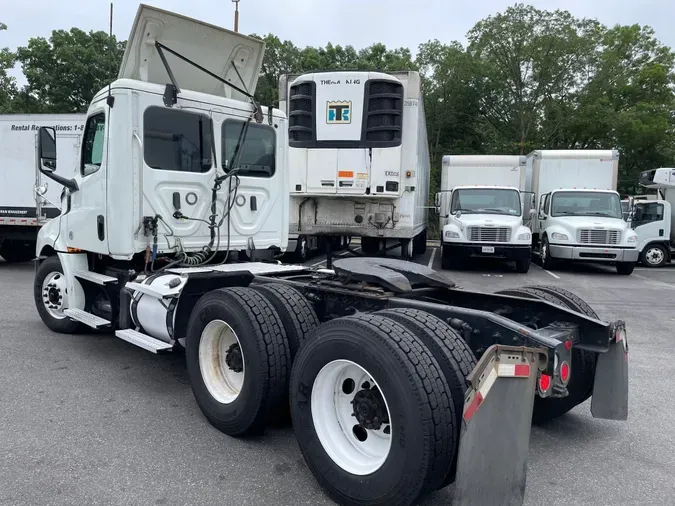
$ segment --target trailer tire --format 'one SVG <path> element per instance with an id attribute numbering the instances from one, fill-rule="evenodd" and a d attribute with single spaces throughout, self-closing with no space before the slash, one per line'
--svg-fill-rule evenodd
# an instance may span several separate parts
<path id="1" fill-rule="evenodd" d="M 252 285 L 254 289 L 260 292 L 274 307 L 282 321 L 289 344 L 291 361 L 295 356 L 298 350 L 310 335 L 320 324 L 319 319 L 309 300 L 293 287 L 279 283 Z"/>
<path id="2" fill-rule="evenodd" d="M 337 503 L 353 505 L 408 505 L 440 485 L 450 466 L 454 445 L 452 427 L 454 420 L 452 404 L 448 394 L 448 385 L 438 363 L 429 350 L 405 328 L 392 320 L 373 314 L 358 314 L 336 319 L 322 325 L 298 353 L 292 370 L 290 391 L 293 426 L 297 441 L 308 467 L 322 486 Z M 360 406 L 352 407 L 361 391 L 382 396 L 365 409 L 363 399 Z M 358 445 L 369 440 L 381 443 L 381 447 L 365 455 Z M 382 424 L 379 429 L 362 427 L 375 421 L 376 416 Z M 358 412 L 363 419 L 351 417 L 350 410 Z M 377 390 L 371 388 L 370 379 L 374 383 Z M 385 440 L 389 425 L 389 442 Z"/>
<path id="3" fill-rule="evenodd" d="M 568 396 L 561 398 L 542 398 L 536 395 L 533 412 L 533 423 L 538 426 L 563 415 L 578 405 L 586 401 L 592 394 L 593 385 L 598 354 L 577 348 L 572 348 L 572 376 L 568 385 Z M 597 315 L 588 304 L 571 292 L 554 286 L 546 285 L 536 285 L 500 291 L 494 293 L 544 300 L 581 313 L 597 319 Z"/>
<path id="4" fill-rule="evenodd" d="M 51 330 L 58 333 L 72 334 L 78 331 L 81 327 L 80 323 L 67 317 L 62 311 L 67 305 L 67 285 L 65 281 L 64 271 L 58 256 L 50 256 L 38 266 L 34 282 L 34 300 L 38 314 L 46 326 Z"/>
<path id="5" fill-rule="evenodd" d="M 0 256 L 8 263 L 16 263 L 27 262 L 35 258 L 36 243 L 32 241 L 6 240 L 0 245 Z"/>
<path id="6" fill-rule="evenodd" d="M 431 352 L 441 368 L 449 387 L 455 415 L 454 440 L 458 442 L 466 391 L 468 387 L 467 377 L 477 364 L 475 356 L 462 337 L 443 320 L 423 310 L 404 308 L 382 310 L 374 313 L 395 321 L 403 326 L 420 340 Z M 458 446 L 456 446 L 453 455 L 452 466 L 442 484 L 441 488 L 453 483 L 456 475 L 456 463 Z"/>
<path id="7" fill-rule="evenodd" d="M 268 422 L 274 422 L 287 404 L 290 361 L 289 347 L 282 321 L 274 307 L 262 294 L 252 288 L 232 287 L 208 292 L 199 299 L 191 313 L 189 320 L 185 351 L 188 374 L 196 401 L 205 416 L 214 427 L 232 437 L 260 433 Z M 226 339 L 230 341 L 224 361 L 222 355 L 222 348 L 228 345 Z M 242 374 L 241 378 L 234 378 L 231 371 Z"/>

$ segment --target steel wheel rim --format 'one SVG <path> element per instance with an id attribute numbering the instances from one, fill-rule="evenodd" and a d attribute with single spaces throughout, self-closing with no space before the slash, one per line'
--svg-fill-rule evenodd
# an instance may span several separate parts
<path id="1" fill-rule="evenodd" d="M 199 362 L 201 374 L 205 385 L 211 396 L 218 402 L 222 404 L 230 404 L 236 400 L 241 392 L 245 376 L 245 361 L 237 335 L 227 323 L 221 320 L 213 320 L 202 331 L 199 347 Z"/>
<path id="2" fill-rule="evenodd" d="M 664 253 L 660 248 L 655 247 L 648 249 L 644 257 L 650 265 L 658 265 L 663 262 L 664 258 Z"/>
<path id="3" fill-rule="evenodd" d="M 43 281 L 41 293 L 43 304 L 50 316 L 56 319 L 63 319 L 67 317 L 63 312 L 64 308 L 67 307 L 67 288 L 65 276 L 61 273 L 57 271 L 53 271 L 48 274 Z"/>
<path id="4" fill-rule="evenodd" d="M 312 421 L 319 440 L 326 452 L 336 465 L 348 473 L 361 476 L 370 474 L 380 469 L 391 452 L 392 434 L 391 416 L 388 404 L 378 385 L 364 368 L 350 360 L 335 360 L 325 365 L 318 373 L 313 384 L 311 396 Z M 374 392 L 380 396 L 385 406 L 378 405 L 380 399 L 369 407 L 376 406 L 377 412 L 371 411 L 366 418 L 371 417 L 375 413 L 387 413 L 378 429 L 364 427 L 353 413 L 361 404 L 356 395 L 362 392 Z M 349 390 L 350 381 L 353 382 L 353 390 Z"/>

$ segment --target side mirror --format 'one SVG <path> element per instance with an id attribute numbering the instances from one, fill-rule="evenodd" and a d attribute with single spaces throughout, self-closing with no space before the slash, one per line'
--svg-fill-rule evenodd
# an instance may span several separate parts
<path id="1" fill-rule="evenodd" d="M 40 172 L 67 188 L 72 192 L 78 191 L 79 187 L 75 179 L 67 179 L 56 174 L 56 135 L 54 127 L 40 127 L 38 134 L 38 168 Z"/>
<path id="2" fill-rule="evenodd" d="M 455 217 L 458 219 L 460 218 L 462 214 L 461 210 L 459 210 L 455 213 Z"/>
<path id="3" fill-rule="evenodd" d="M 55 129 L 51 127 L 40 127 L 39 131 L 38 148 L 39 168 L 42 173 L 49 174 L 55 172 L 56 168 L 56 152 Z"/>

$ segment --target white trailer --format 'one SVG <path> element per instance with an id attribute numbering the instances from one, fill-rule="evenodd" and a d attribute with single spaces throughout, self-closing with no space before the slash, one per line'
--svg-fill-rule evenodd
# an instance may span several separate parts
<path id="1" fill-rule="evenodd" d="M 620 198 L 617 192 L 618 165 L 619 155 L 617 150 L 536 150 L 527 156 L 527 167 L 530 172 L 531 191 L 535 193 L 539 203 L 539 209 L 533 221 L 533 250 L 538 254 L 544 269 L 553 269 L 560 261 L 577 261 L 607 263 L 614 263 L 619 274 L 631 274 L 638 260 L 637 235 L 624 220 Z"/>
<path id="2" fill-rule="evenodd" d="M 290 234 L 302 236 L 359 236 L 364 254 L 375 254 L 389 247 L 401 246 L 402 257 L 407 258 L 426 250 L 430 167 L 426 123 L 419 72 L 381 72 L 336 71 L 282 76 L 280 80 L 280 107 L 289 116 Z"/>
<path id="3" fill-rule="evenodd" d="M 0 116 L 0 256 L 10 262 L 28 261 L 35 257 L 35 246 L 38 231 L 45 221 L 58 215 L 60 211 L 60 195 L 62 188 L 57 184 L 47 183 L 38 168 L 37 153 L 37 139 L 39 128 L 43 126 L 52 127 L 59 132 L 58 147 L 60 153 L 59 160 L 59 169 L 64 173 L 74 173 L 78 157 L 85 116 L 81 114 L 13 114 Z"/>
<path id="4" fill-rule="evenodd" d="M 493 155 L 447 155 L 442 158 L 441 191 L 435 196 L 440 223 L 442 250 L 442 268 L 447 269 L 460 266 L 466 259 L 473 257 L 486 257 L 515 261 L 517 272 L 528 273 L 531 257 L 531 231 L 527 226 L 531 216 L 533 195 L 523 193 L 527 185 L 526 160 L 525 156 Z"/>
<path id="5" fill-rule="evenodd" d="M 657 195 L 649 195 L 649 199 L 639 196 L 630 199 L 629 220 L 630 225 L 639 236 L 638 247 L 641 263 L 648 267 L 659 267 L 671 262 L 675 251 L 675 229 L 672 225 L 675 218 L 675 168 L 661 168 L 642 172 L 639 179 L 640 185 L 648 189 L 657 191 Z"/>
<path id="6" fill-rule="evenodd" d="M 33 293 L 37 310 L 45 325 L 56 332 L 71 333 L 83 325 L 113 331 L 119 339 L 157 354 L 184 347 L 187 371 L 197 405 L 211 425 L 231 436 L 258 433 L 290 416 L 304 461 L 326 490 L 338 503 L 411 506 L 428 493 L 455 482 L 454 495 L 460 504 L 522 504 L 531 424 L 557 418 L 590 397 L 593 417 L 626 420 L 628 371 L 625 322 L 602 322 L 580 299 L 555 287 L 533 287 L 492 294 L 466 292 L 425 266 L 395 259 L 347 258 L 336 260 L 334 270 L 260 262 L 232 262 L 218 245 L 254 242 L 267 248 L 286 242 L 288 231 L 288 182 L 287 119 L 280 110 L 262 108 L 253 98 L 264 50 L 262 41 L 141 4 L 129 37 L 118 79 L 95 96 L 87 111 L 80 168 L 71 178 L 55 174 L 57 132 L 42 126 L 38 146 L 41 173 L 64 185 L 68 210 L 40 229 Z M 159 431 L 173 420 L 149 420 Z"/>

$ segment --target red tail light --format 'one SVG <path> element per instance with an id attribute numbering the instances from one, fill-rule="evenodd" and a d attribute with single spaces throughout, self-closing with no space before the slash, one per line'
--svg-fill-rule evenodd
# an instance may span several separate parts
<path id="1" fill-rule="evenodd" d="M 540 376 L 539 381 L 539 389 L 541 393 L 546 393 L 551 388 L 552 380 L 551 376 L 542 373 Z"/>
<path id="2" fill-rule="evenodd" d="M 569 381 L 570 375 L 570 367 L 568 363 L 563 361 L 560 367 L 560 376 L 561 380 L 565 385 Z"/>

